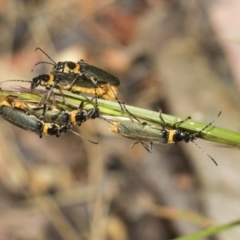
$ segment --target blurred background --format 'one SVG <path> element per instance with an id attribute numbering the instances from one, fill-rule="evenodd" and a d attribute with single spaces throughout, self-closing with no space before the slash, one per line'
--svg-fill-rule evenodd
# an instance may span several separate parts
<path id="1" fill-rule="evenodd" d="M 153 153 L 149 153 L 140 145 L 130 148 L 132 141 L 113 134 L 108 130 L 109 124 L 100 120 L 89 121 L 76 130 L 89 139 L 99 141 L 99 145 L 94 145 L 70 133 L 59 138 L 38 136 L 20 129 L 0 118 L 0 240 L 7 240 L 76 240 L 145 240 L 170 239 L 199 231 L 214 224 L 223 224 L 240 218 L 240 166 L 239 151 L 217 147 L 207 141 L 197 140 L 198 144 L 218 162 L 218 167 L 200 150 L 193 143 L 168 146 L 154 145 Z M 208 123 L 216 117 L 219 111 L 223 112 L 214 125 L 236 131 L 240 129 L 239 97 L 240 77 L 240 19 L 239 14 L 240 4 L 238 0 L 193 1 L 177 0 L 78 0 L 60 1 L 0 0 L 0 58 L 1 80 L 16 79 L 30 80 L 37 75 L 50 72 L 51 66 L 39 65 L 31 72 L 32 67 L 37 61 L 49 61 L 41 52 L 35 52 L 35 47 L 40 47 L 56 61 L 77 61 L 82 59 L 119 77 L 121 81 L 118 98 L 130 105 L 156 111 L 160 108 L 166 113 L 184 118 L 190 115 L 194 120 Z M 235 228 L 210 239 L 239 239 L 240 229 Z"/>

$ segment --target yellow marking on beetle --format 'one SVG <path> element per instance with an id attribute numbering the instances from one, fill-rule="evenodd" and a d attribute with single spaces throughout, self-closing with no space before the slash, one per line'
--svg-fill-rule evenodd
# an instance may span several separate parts
<path id="1" fill-rule="evenodd" d="M 68 73 L 75 73 L 79 74 L 80 73 L 79 69 L 80 71 L 80 64 L 79 63 L 75 63 L 76 65 L 74 69 L 69 68 L 67 63 L 65 63 L 64 66 L 63 72 Z"/>
<path id="2" fill-rule="evenodd" d="M 3 96 L 2 98 L 1 96 L 0 103 L 0 107 L 5 106 L 7 106 L 12 107 L 10 103 L 9 104 L 9 100 L 8 97 Z"/>
<path id="3" fill-rule="evenodd" d="M 43 133 L 46 135 L 50 135 L 48 133 L 48 129 L 51 124 L 49 123 L 45 123 L 47 124 L 44 124 L 43 129 Z"/>
<path id="4" fill-rule="evenodd" d="M 47 82 L 43 80 L 42 79 L 40 85 L 43 86 L 54 87 L 56 83 L 55 78 L 56 77 L 52 74 L 48 74 L 49 78 Z"/>
<path id="5" fill-rule="evenodd" d="M 29 106 L 19 99 L 18 97 L 14 96 L 8 96 L 8 98 L 7 96 L 8 100 L 12 107 L 22 109 L 24 110 L 29 109 Z"/>
<path id="6" fill-rule="evenodd" d="M 76 119 L 76 115 L 78 112 L 78 110 L 73 110 L 70 114 L 71 123 L 75 124 L 76 125 L 77 124 Z"/>
<path id="7" fill-rule="evenodd" d="M 71 91 L 75 93 L 82 93 L 93 94 L 93 95 L 96 93 L 98 97 L 106 100 L 110 100 L 115 99 L 116 96 L 118 91 L 117 87 L 113 86 L 109 86 L 108 84 L 104 84 L 100 86 L 102 87 L 92 88 L 88 88 L 77 86 L 72 86 Z M 70 84 L 62 86 L 63 85 L 58 84 L 57 86 L 62 90 L 70 90 L 71 85 Z"/>
<path id="8" fill-rule="evenodd" d="M 174 144 L 175 142 L 173 139 L 174 136 L 177 130 L 169 130 L 168 143 L 169 144 Z"/>
<path id="9" fill-rule="evenodd" d="M 64 85 L 58 84 L 57 83 L 57 87 L 62 90 L 70 90 L 71 86 L 71 84 Z M 72 87 L 72 89 L 73 89 L 73 88 Z"/>
<path id="10" fill-rule="evenodd" d="M 118 134 L 118 125 L 122 123 L 120 122 L 114 122 L 113 125 L 110 126 L 109 129 L 110 130 L 114 133 Z"/>
<path id="11" fill-rule="evenodd" d="M 43 125 L 43 130 L 42 131 L 45 135 L 49 135 L 49 128 L 50 130 L 53 125 L 52 123 L 43 123 L 42 121 Z"/>
<path id="12" fill-rule="evenodd" d="M 106 93 L 105 92 L 102 96 L 103 99 L 108 100 L 116 99 L 116 98 L 118 91 L 117 87 L 113 86 L 109 86 L 108 84 L 104 86 L 108 86 Z"/>

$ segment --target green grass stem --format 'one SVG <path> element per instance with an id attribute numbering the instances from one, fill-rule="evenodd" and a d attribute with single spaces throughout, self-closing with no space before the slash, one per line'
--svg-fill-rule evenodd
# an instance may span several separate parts
<path id="1" fill-rule="evenodd" d="M 240 148 L 240 133 L 232 131 L 211 125 L 200 134 L 199 138 L 216 143 L 223 144 L 235 148 Z M 102 115 L 106 116 L 110 121 L 120 121 L 124 117 L 130 120 L 134 120 L 126 111 L 122 111 L 121 107 L 117 102 L 109 101 L 98 99 L 98 104 Z M 76 109 L 81 101 L 85 101 L 84 105 L 85 109 L 92 108 L 94 103 L 91 99 L 84 96 L 75 94 L 68 92 L 64 92 L 66 104 L 62 104 L 62 96 L 56 92 L 55 99 L 57 104 L 64 109 Z M 128 110 L 131 114 L 135 116 L 142 122 L 146 122 L 150 124 L 157 125 L 163 125 L 162 121 L 159 117 L 159 112 L 152 111 L 127 105 L 125 105 Z M 41 98 L 41 94 L 45 91 L 39 91 L 35 93 L 30 92 L 29 89 L 21 88 L 16 88 L 19 90 L 9 91 L 3 91 L 0 93 L 4 96 L 11 95 L 15 95 L 25 100 L 30 100 L 39 101 Z M 191 119 L 185 121 L 177 127 L 182 130 L 191 132 L 192 133 L 197 133 L 203 129 L 206 125 L 206 124 L 195 121 Z M 161 115 L 165 122 L 167 128 L 174 128 L 176 123 L 183 120 L 178 117 L 169 115 L 162 113 Z"/>

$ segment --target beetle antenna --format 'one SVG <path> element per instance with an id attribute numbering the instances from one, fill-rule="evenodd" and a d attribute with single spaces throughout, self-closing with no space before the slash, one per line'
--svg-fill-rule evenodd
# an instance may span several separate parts
<path id="1" fill-rule="evenodd" d="M 223 112 L 220 111 L 216 117 L 214 118 L 216 119 L 214 119 L 202 129 L 197 133 L 198 135 L 202 133 L 205 129 L 212 125 L 221 114 Z"/>
<path id="2" fill-rule="evenodd" d="M 0 82 L 0 84 L 7 82 L 27 82 L 31 83 L 33 81 L 27 80 L 5 80 L 7 81 Z"/>
<path id="3" fill-rule="evenodd" d="M 95 142 L 88 139 L 84 137 L 80 134 L 70 129 L 69 131 L 78 136 L 84 140 L 88 141 L 89 142 L 94 144 L 98 144 L 98 142 Z"/>
<path id="4" fill-rule="evenodd" d="M 55 64 L 50 62 L 40 61 L 42 62 L 38 62 L 32 67 L 31 71 L 32 73 L 34 69 L 37 65 L 42 64 L 47 64 L 55 66 Z"/>
<path id="5" fill-rule="evenodd" d="M 42 52 L 51 62 L 47 62 L 43 61 L 36 63 L 33 67 L 31 71 L 33 71 L 34 68 L 38 65 L 44 63 L 45 64 L 49 64 L 55 66 L 57 64 L 45 51 L 38 47 L 34 50 L 37 51 L 38 50 Z"/>
<path id="6" fill-rule="evenodd" d="M 195 141 L 191 140 L 192 144 L 193 143 L 203 152 L 214 162 L 217 167 L 218 165 L 214 158 L 209 155 L 205 150 L 198 145 Z"/>
<path id="7" fill-rule="evenodd" d="M 35 51 L 39 50 L 50 60 L 55 64 L 57 63 L 45 52 L 45 51 L 38 47 L 35 49 Z"/>

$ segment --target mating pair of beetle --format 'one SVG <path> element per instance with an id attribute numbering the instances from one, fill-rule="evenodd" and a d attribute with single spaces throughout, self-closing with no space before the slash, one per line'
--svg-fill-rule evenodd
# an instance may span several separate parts
<path id="1" fill-rule="evenodd" d="M 116 99 L 116 96 L 118 91 L 117 87 L 119 86 L 120 82 L 118 78 L 107 72 L 95 66 L 91 65 L 87 63 L 83 60 L 76 62 L 67 61 L 63 62 L 56 62 L 47 54 L 40 48 L 36 48 L 36 50 L 39 50 L 45 54 L 52 62 L 39 62 L 35 64 L 33 68 L 39 64 L 49 64 L 54 66 L 49 74 L 42 74 L 38 76 L 33 78 L 32 81 L 24 80 L 9 80 L 7 81 L 30 82 L 31 84 L 31 90 L 33 90 L 39 86 L 45 87 L 48 91 L 49 90 L 47 98 L 51 95 L 54 88 L 58 89 L 62 94 L 62 90 L 66 90 L 75 93 L 79 93 L 94 94 L 103 99 L 108 100 Z"/>
<path id="2" fill-rule="evenodd" d="M 52 71 L 48 74 L 43 74 L 36 77 L 32 79 L 31 84 L 31 89 L 33 90 L 40 85 L 41 86 L 46 87 L 46 89 L 51 90 L 56 87 L 59 91 L 66 90 L 76 93 L 80 93 L 95 94 L 100 98 L 107 100 L 115 99 L 118 91 L 117 87 L 120 83 L 119 79 L 111 74 L 99 68 L 94 66 L 87 63 L 83 60 L 78 61 L 77 63 L 69 61 L 61 62 L 57 63 L 41 49 L 37 48 L 36 50 L 42 51 L 52 62 L 39 62 L 34 65 L 34 67 L 38 65 L 43 63 L 53 65 Z"/>
<path id="3" fill-rule="evenodd" d="M 70 111 L 66 111 L 60 110 L 55 107 L 51 105 L 44 104 L 43 106 L 38 106 L 38 103 L 34 102 L 30 102 L 28 103 L 19 98 L 20 97 L 9 95 L 11 96 L 4 96 L 0 98 L 0 115 L 5 119 L 11 123 L 25 130 L 34 132 L 40 136 L 45 135 L 54 135 L 58 137 L 63 133 L 70 131 L 78 135 L 83 138 L 81 135 L 73 131 L 71 126 L 76 125 L 80 126 L 81 124 L 89 119 L 94 119 L 100 116 L 99 110 L 96 106 L 90 109 L 83 109 L 83 101 L 79 106 L 77 110 Z M 95 142 L 89 140 L 90 142 L 95 143 Z"/>

